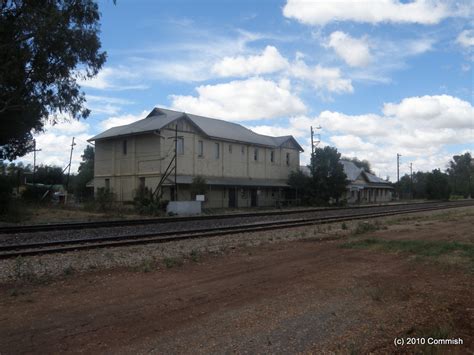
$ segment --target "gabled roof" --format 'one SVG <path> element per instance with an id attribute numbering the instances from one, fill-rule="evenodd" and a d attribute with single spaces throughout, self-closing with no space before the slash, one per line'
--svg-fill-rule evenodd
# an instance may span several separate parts
<path id="1" fill-rule="evenodd" d="M 211 138 L 247 143 L 272 147 L 279 147 L 289 141 L 296 146 L 298 150 L 303 151 L 302 147 L 298 143 L 291 135 L 278 137 L 274 137 L 258 134 L 238 124 L 222 120 L 160 108 L 154 108 L 146 118 L 127 125 L 114 127 L 103 132 L 89 139 L 89 141 L 93 141 L 121 136 L 124 136 L 160 130 L 172 122 L 181 118 L 187 119 L 205 135 Z"/>
<path id="2" fill-rule="evenodd" d="M 341 160 L 340 162 L 341 162 L 344 168 L 344 171 L 348 179 L 348 180 L 353 181 L 357 180 L 363 170 L 363 169 L 356 166 L 353 162 L 345 160 Z"/>
<path id="3" fill-rule="evenodd" d="M 347 177 L 347 180 L 351 183 L 358 180 L 360 176 L 363 180 L 367 181 L 366 184 L 375 185 L 380 185 L 382 184 L 387 185 L 391 185 L 391 183 L 382 179 L 371 173 L 367 172 L 362 168 L 357 167 L 352 161 L 345 160 L 341 159 L 340 161 L 343 166 L 344 171 Z M 310 176 L 310 169 L 306 166 L 300 166 L 300 169 L 305 175 Z"/>

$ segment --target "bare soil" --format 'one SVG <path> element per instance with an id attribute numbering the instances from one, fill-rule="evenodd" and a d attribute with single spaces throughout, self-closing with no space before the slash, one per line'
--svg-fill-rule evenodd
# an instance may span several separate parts
<path id="1" fill-rule="evenodd" d="M 154 268 L 150 273 L 119 269 L 72 276 L 44 285 L 23 285 L 5 284 L 0 287 L 0 354 L 70 352 L 119 354 L 124 353 L 294 353 L 298 352 L 377 353 L 428 351 L 464 354 L 473 352 L 474 322 L 474 274 L 464 263 L 446 263 L 405 253 L 391 253 L 368 249 L 348 249 L 340 247 L 348 241 L 296 241 L 250 247 L 238 247 L 220 256 L 206 255 L 172 268 Z M 472 244 L 473 228 L 471 211 L 455 212 L 448 218 L 410 218 L 391 224 L 389 228 L 350 238 L 354 240 L 365 238 L 420 240 L 453 240 Z M 394 337 L 461 338 L 464 345 L 412 346 L 394 347 Z"/>

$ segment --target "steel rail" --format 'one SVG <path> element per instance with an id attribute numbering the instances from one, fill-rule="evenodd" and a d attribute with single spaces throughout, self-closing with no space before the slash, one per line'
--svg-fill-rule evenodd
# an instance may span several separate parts
<path id="1" fill-rule="evenodd" d="M 61 253 L 71 251 L 135 245 L 154 243 L 162 243 L 181 240 L 203 238 L 223 235 L 254 232 L 286 228 L 292 228 L 311 225 L 332 223 L 345 221 L 388 216 L 444 209 L 457 208 L 463 206 L 448 204 L 444 204 L 436 206 L 424 206 L 404 210 L 377 212 L 332 217 L 304 218 L 296 220 L 288 220 L 258 223 L 201 229 L 177 231 L 171 232 L 161 232 L 132 235 L 126 235 L 110 237 L 102 237 L 86 239 L 78 239 L 58 241 L 52 241 L 40 243 L 28 243 L 4 246 L 0 246 L 0 259 L 12 258 L 20 256 L 31 256 L 41 254 Z M 324 240 L 330 240 L 335 238 L 324 238 Z"/>
<path id="2" fill-rule="evenodd" d="M 311 208 L 305 209 L 259 212 L 244 213 L 211 215 L 201 216 L 173 217 L 165 217 L 142 219 L 119 220 L 88 222 L 81 222 L 46 224 L 0 227 L 0 234 L 29 233 L 59 230 L 67 230 L 90 229 L 126 226 L 172 223 L 180 222 L 212 220 L 254 217 L 278 215 L 289 215 L 337 210 L 344 211 L 365 209 L 386 208 L 394 208 L 408 206 L 430 205 L 442 203 L 447 203 L 459 205 L 466 203 L 471 205 L 472 201 L 449 202 L 423 202 L 385 205 L 373 205 L 350 207 Z"/>

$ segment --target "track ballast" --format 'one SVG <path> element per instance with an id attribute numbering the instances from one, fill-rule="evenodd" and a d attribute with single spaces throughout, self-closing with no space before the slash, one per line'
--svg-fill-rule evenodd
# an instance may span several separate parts
<path id="1" fill-rule="evenodd" d="M 272 221 L 193 229 L 185 229 L 173 231 L 121 235 L 87 238 L 58 240 L 28 243 L 20 243 L 0 246 L 0 258 L 3 259 L 44 254 L 61 253 L 73 251 L 136 245 L 152 243 L 162 243 L 190 239 L 204 238 L 232 234 L 256 232 L 286 228 L 292 228 L 313 225 L 389 216 L 395 215 L 460 207 L 474 205 L 473 201 L 464 201 L 460 202 L 442 202 L 419 204 L 393 205 L 369 209 L 360 209 L 355 213 L 339 216 L 313 217 L 297 218 Z"/>

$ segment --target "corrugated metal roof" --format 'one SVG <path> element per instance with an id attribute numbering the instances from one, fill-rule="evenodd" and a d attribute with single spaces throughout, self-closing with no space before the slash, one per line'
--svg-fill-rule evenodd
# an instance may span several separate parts
<path id="1" fill-rule="evenodd" d="M 353 162 L 345 160 L 340 160 L 343 165 L 345 174 L 347 175 L 348 180 L 353 181 L 355 181 L 359 176 L 363 170 L 363 169 L 356 166 Z"/>
<path id="2" fill-rule="evenodd" d="M 369 181 L 369 182 L 374 183 L 386 183 L 388 182 L 370 173 L 366 172 L 364 172 L 366 176 Z"/>
<path id="3" fill-rule="evenodd" d="M 203 133 L 209 137 L 273 147 L 278 147 L 289 140 L 293 141 L 302 152 L 302 148 L 292 136 L 274 137 L 258 134 L 238 124 L 217 119 L 174 111 L 169 109 L 155 108 L 146 118 L 127 125 L 112 128 L 89 139 L 91 141 L 146 132 L 159 130 L 175 120 L 180 118 L 185 117 L 192 121 Z"/>

